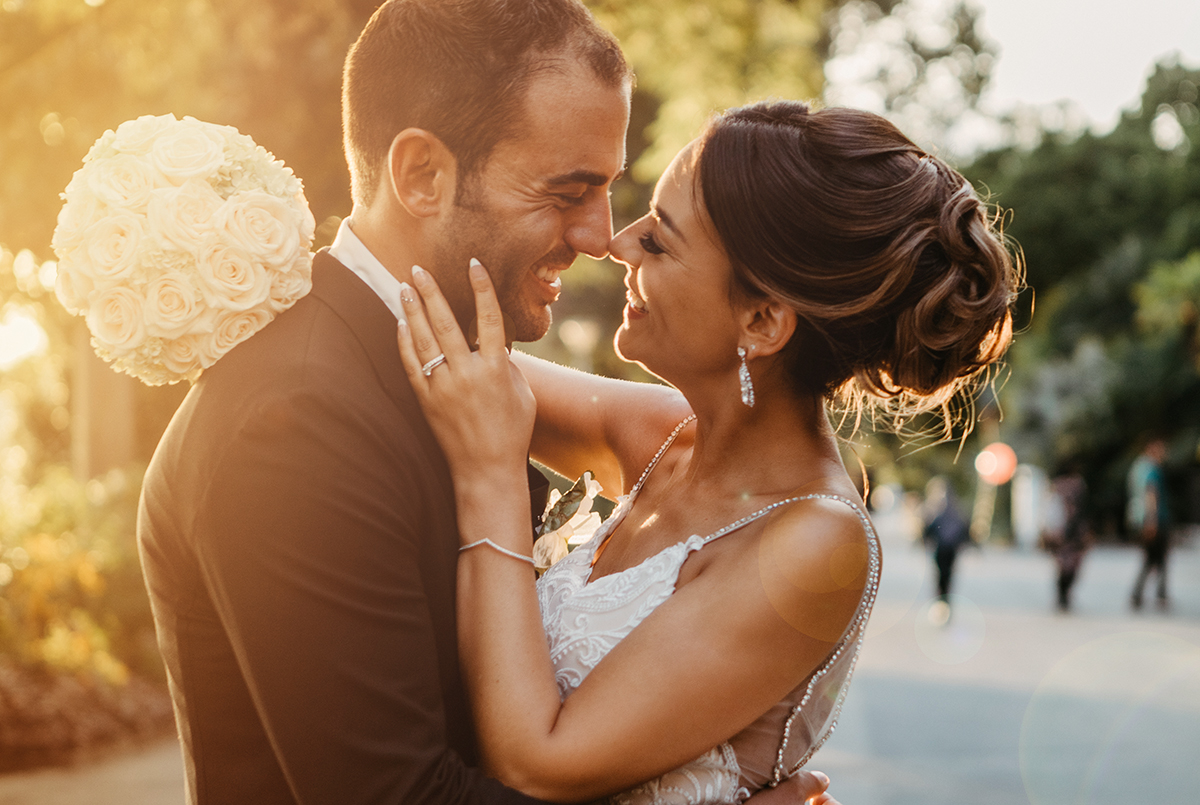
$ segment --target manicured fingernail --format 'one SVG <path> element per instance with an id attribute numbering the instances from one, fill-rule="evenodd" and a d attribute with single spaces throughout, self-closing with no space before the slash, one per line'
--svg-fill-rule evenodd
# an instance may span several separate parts
<path id="1" fill-rule="evenodd" d="M 400 282 L 400 297 L 402 301 L 407 304 L 411 304 L 415 302 L 415 296 L 412 288 L 407 282 Z"/>
<path id="2" fill-rule="evenodd" d="M 411 271 L 414 281 L 418 283 L 425 281 L 428 277 L 428 272 L 418 265 L 414 265 Z"/>
<path id="3" fill-rule="evenodd" d="M 477 259 L 473 257 L 470 261 L 469 264 L 470 267 L 482 267 L 481 262 Z"/>

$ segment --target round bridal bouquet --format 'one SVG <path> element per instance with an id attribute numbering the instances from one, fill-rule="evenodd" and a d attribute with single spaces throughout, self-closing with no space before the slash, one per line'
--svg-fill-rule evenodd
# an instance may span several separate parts
<path id="1" fill-rule="evenodd" d="M 284 164 L 234 128 L 168 115 L 141 117 L 107 132 L 95 143 L 67 187 L 52 244 L 58 260 L 56 295 L 69 312 L 85 316 L 96 352 L 117 368 L 151 385 L 191 380 L 310 291 L 314 220 L 298 180 Z"/>

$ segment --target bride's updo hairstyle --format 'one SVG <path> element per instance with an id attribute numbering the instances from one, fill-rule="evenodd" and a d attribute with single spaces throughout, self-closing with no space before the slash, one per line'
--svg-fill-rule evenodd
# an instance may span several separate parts
<path id="1" fill-rule="evenodd" d="M 800 102 L 764 102 L 728 111 L 711 121 L 694 152 L 703 205 L 733 266 L 733 293 L 754 298 L 769 295 L 797 311 L 800 325 L 784 354 L 797 389 L 823 395 L 858 412 L 880 408 L 897 418 L 938 407 L 949 414 L 948 402 L 1000 357 L 1011 341 L 1013 305 L 1020 281 L 1018 268 L 972 185 L 944 162 L 923 152 L 882 116 L 844 108 L 811 109 Z"/>

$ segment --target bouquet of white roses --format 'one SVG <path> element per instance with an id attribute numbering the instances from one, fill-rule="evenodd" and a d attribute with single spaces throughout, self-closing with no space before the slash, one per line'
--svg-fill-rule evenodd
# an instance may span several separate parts
<path id="1" fill-rule="evenodd" d="M 105 133 L 93 146 L 66 189 L 52 244 L 58 260 L 56 295 L 69 312 L 85 316 L 96 352 L 115 367 L 153 385 L 196 379 L 200 373 L 311 290 L 311 245 L 315 225 L 299 180 L 280 161 L 233 128 L 167 115 L 139 117 Z"/>

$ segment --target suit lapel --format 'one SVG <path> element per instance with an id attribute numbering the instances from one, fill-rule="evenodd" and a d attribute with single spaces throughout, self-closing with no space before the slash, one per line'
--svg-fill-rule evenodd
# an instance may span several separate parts
<path id="1" fill-rule="evenodd" d="M 315 255 L 313 266 L 313 295 L 325 302 L 345 323 L 357 338 L 369 357 L 381 385 L 392 399 L 404 408 L 415 407 L 416 401 L 407 377 L 396 346 L 397 323 L 393 314 L 378 296 L 352 272 L 323 249 Z"/>

